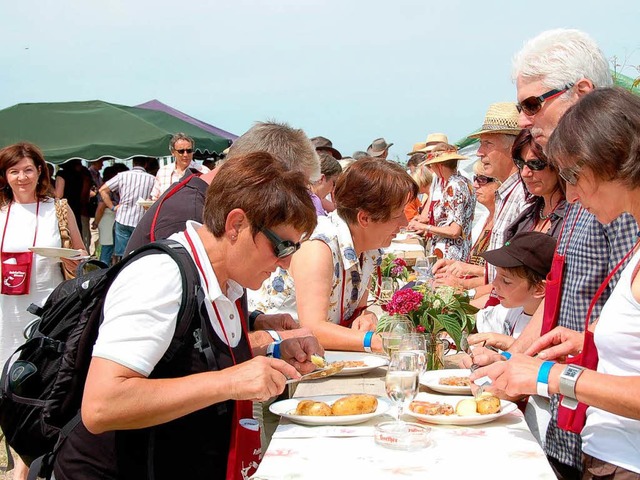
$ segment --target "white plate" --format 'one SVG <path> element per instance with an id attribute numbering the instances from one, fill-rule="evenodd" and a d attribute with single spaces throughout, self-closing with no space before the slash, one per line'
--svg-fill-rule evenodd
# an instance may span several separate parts
<path id="1" fill-rule="evenodd" d="M 88 258 L 88 256 L 83 256 L 81 250 L 70 249 L 66 248 L 52 247 L 29 247 L 29 250 L 37 254 L 45 257 L 60 258 L 65 258 L 77 260 Z"/>
<path id="2" fill-rule="evenodd" d="M 368 372 L 376 368 L 384 366 L 388 364 L 388 359 L 379 355 L 355 352 L 326 351 L 325 354 L 325 359 L 329 364 L 338 361 L 360 361 L 365 362 L 366 365 L 361 367 L 345 367 L 342 371 L 335 374 L 335 376 L 347 376 L 360 374 Z"/>
<path id="3" fill-rule="evenodd" d="M 300 401 L 305 400 L 321 401 L 326 403 L 331 406 L 338 399 L 348 396 L 346 393 L 342 395 L 327 395 L 289 399 L 276 402 L 269 406 L 269 410 L 275 414 L 299 424 L 312 426 L 319 425 L 352 425 L 365 422 L 369 419 L 383 414 L 392 406 L 389 400 L 383 397 L 377 396 L 378 404 L 376 411 L 368 414 L 336 416 L 311 416 L 295 415 L 294 413 L 297 406 Z"/>
<path id="4" fill-rule="evenodd" d="M 432 390 L 442 393 L 463 395 L 464 394 L 471 394 L 471 386 L 455 386 L 443 385 L 439 383 L 439 379 L 446 377 L 467 377 L 471 374 L 469 369 L 445 369 L 443 370 L 434 370 L 423 373 L 420 377 L 420 384 L 426 386 Z"/>
<path id="5" fill-rule="evenodd" d="M 434 424 L 451 425 L 457 425 L 461 426 L 485 424 L 510 413 L 517 409 L 516 404 L 506 400 L 501 400 L 501 408 L 500 412 L 493 414 L 469 416 L 460 416 L 456 414 L 448 415 L 426 415 L 413 412 L 408 407 L 404 409 L 405 413 L 421 421 Z M 460 400 L 472 398 L 468 396 L 445 396 L 425 393 L 421 392 L 416 396 L 415 400 L 433 402 L 438 402 L 444 404 L 449 404 L 454 408 Z"/>
<path id="6" fill-rule="evenodd" d="M 419 238 L 418 234 L 412 233 L 399 233 L 395 235 L 395 236 L 392 240 L 392 241 L 401 242 L 405 241 L 409 239 Z"/>
<path id="7" fill-rule="evenodd" d="M 152 200 L 148 200 L 140 198 L 139 198 L 136 203 L 139 206 L 148 208 L 149 207 L 154 204 L 154 201 Z"/>

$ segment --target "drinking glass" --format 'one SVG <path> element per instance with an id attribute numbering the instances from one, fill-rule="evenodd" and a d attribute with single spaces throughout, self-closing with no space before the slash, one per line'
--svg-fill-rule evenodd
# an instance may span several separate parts
<path id="1" fill-rule="evenodd" d="M 380 302 L 384 304 L 389 302 L 392 298 L 394 291 L 395 291 L 394 286 L 394 279 L 390 277 L 382 277 L 381 281 L 380 296 Z"/>
<path id="2" fill-rule="evenodd" d="M 427 283 L 432 277 L 432 266 L 428 258 L 417 258 L 413 268 L 417 275 L 416 283 Z"/>
<path id="3" fill-rule="evenodd" d="M 427 338 L 425 334 L 421 333 L 409 333 L 402 335 L 398 351 L 406 351 L 416 353 L 418 356 L 418 370 L 420 375 L 426 371 Z"/>
<path id="4" fill-rule="evenodd" d="M 413 400 L 417 393 L 418 389 L 418 375 L 419 363 L 418 356 L 415 352 L 397 351 L 392 353 L 387 373 L 385 379 L 385 385 L 387 396 L 397 405 L 397 416 L 396 425 L 404 427 L 405 423 L 401 419 L 405 402 Z"/>
<path id="5" fill-rule="evenodd" d="M 402 336 L 407 333 L 411 333 L 415 331 L 415 327 L 412 321 L 405 315 L 388 315 L 380 319 L 382 326 L 380 333 L 382 340 L 382 347 L 386 354 L 390 357 L 392 352 L 398 350 Z"/>

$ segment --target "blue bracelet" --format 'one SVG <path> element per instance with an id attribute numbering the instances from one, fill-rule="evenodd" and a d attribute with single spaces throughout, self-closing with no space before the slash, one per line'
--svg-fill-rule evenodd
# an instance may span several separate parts
<path id="1" fill-rule="evenodd" d="M 372 338 L 375 332 L 371 331 L 367 331 L 364 336 L 363 343 L 363 347 L 365 352 L 367 352 L 371 353 L 372 351 L 371 346 Z"/>
<path id="2" fill-rule="evenodd" d="M 548 382 L 551 369 L 555 364 L 555 362 L 549 361 L 544 361 L 540 367 L 538 372 L 537 383 L 537 393 L 542 396 L 549 397 L 548 386 Z"/>
<path id="3" fill-rule="evenodd" d="M 512 354 L 506 351 L 503 351 L 499 353 L 507 359 L 505 360 L 509 360 L 511 358 Z"/>
<path id="4" fill-rule="evenodd" d="M 280 342 L 273 342 L 267 346 L 266 355 L 268 357 L 276 358 L 279 359 L 281 358 L 280 347 Z"/>

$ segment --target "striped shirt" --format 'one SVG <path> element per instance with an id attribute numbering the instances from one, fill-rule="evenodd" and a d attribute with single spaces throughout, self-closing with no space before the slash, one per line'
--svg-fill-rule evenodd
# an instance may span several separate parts
<path id="1" fill-rule="evenodd" d="M 150 196 L 151 200 L 157 200 L 162 194 L 166 190 L 174 183 L 178 182 L 184 175 L 186 170 L 182 172 L 178 172 L 175 168 L 176 163 L 172 163 L 160 167 L 156 175 L 153 187 Z M 192 160 L 187 169 L 192 169 L 198 171 L 203 174 L 208 173 L 210 169 Z"/>
<path id="2" fill-rule="evenodd" d="M 528 205 L 525 199 L 525 188 L 521 180 L 518 171 L 506 179 L 495 192 L 495 208 L 494 223 L 489 244 L 487 250 L 493 250 L 504 246 L 506 230 Z M 491 284 L 496 275 L 496 268 L 487 262 L 486 266 L 488 274 L 488 280 Z"/>
<path id="3" fill-rule="evenodd" d="M 116 212 L 116 222 L 126 226 L 135 227 L 145 213 L 144 209 L 136 203 L 139 198 L 148 199 L 154 183 L 154 176 L 147 173 L 143 167 L 136 166 L 131 170 L 119 173 L 117 176 L 106 182 L 106 186 L 113 192 L 119 193 L 120 198 L 120 202 Z"/>
<path id="4" fill-rule="evenodd" d="M 632 216 L 625 213 L 607 225 L 600 224 L 593 215 L 581 208 L 581 204 L 572 204 L 567 211 L 564 231 L 558 241 L 557 251 L 561 253 L 566 251 L 558 325 L 578 331 L 583 331 L 589 305 L 597 290 L 607 276 L 635 243 L 638 226 Z M 547 430 L 545 445 L 545 453 L 563 463 L 581 469 L 581 436 L 560 429 L 557 425 L 557 410 L 560 396 L 552 395 L 550 405 L 552 417 Z M 598 318 L 602 308 L 616 284 L 624 268 L 620 268 L 613 277 L 594 307 L 591 318 L 592 321 Z M 578 216 L 573 233 L 569 236 L 569 230 Z"/>

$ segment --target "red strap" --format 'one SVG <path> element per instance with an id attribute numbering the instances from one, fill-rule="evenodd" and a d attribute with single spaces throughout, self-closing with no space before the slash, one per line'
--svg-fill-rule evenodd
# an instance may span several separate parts
<path id="1" fill-rule="evenodd" d="M 13 202 L 10 202 L 8 207 L 7 216 L 5 221 L 5 225 L 3 231 L 2 240 L 0 244 L 0 253 L 4 251 L 4 243 L 6 232 L 7 227 L 9 222 L 9 218 Z M 35 246 L 37 235 L 38 228 L 39 210 L 39 206 L 40 202 L 38 198 L 36 209 L 36 223 L 34 235 L 33 242 L 32 246 Z"/>
<path id="2" fill-rule="evenodd" d="M 156 240 L 155 234 L 155 230 L 160 210 L 164 202 L 184 187 L 194 176 L 198 177 L 202 174 L 199 172 L 197 173 L 193 173 L 176 184 L 167 191 L 160 201 L 157 208 L 153 218 L 150 230 L 150 238 L 151 242 Z"/>

